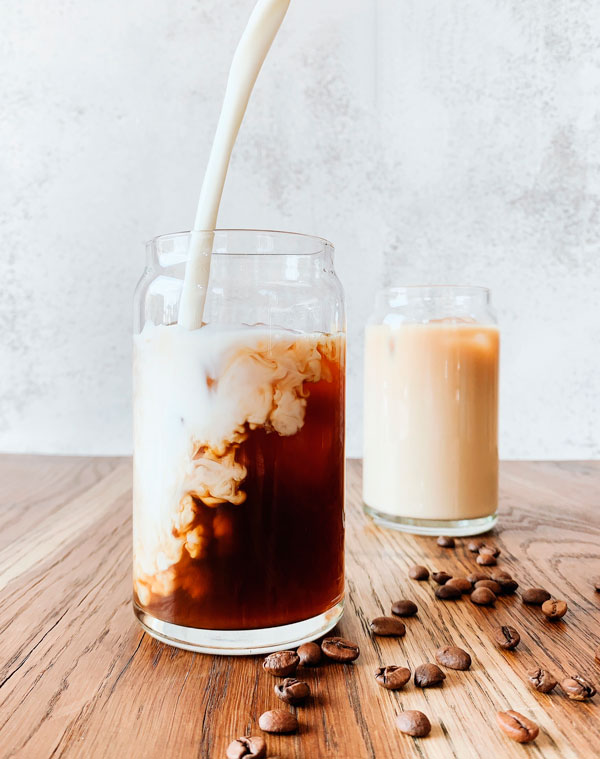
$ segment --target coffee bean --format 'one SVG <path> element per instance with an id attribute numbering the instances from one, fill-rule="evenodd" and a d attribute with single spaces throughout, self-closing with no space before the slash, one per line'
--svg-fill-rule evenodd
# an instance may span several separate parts
<path id="1" fill-rule="evenodd" d="M 498 564 L 496 558 L 492 553 L 487 552 L 480 552 L 477 557 L 476 560 L 477 563 L 484 566 L 490 566 Z"/>
<path id="2" fill-rule="evenodd" d="M 568 697 L 568 699 L 582 701 L 592 698 L 596 694 L 596 690 L 592 684 L 580 675 L 573 675 L 569 678 L 564 679 L 561 683 L 561 687 Z"/>
<path id="3" fill-rule="evenodd" d="M 437 665 L 430 663 L 426 663 L 416 667 L 414 675 L 414 682 L 416 686 L 423 688 L 434 686 L 442 683 L 446 676 L 443 672 Z"/>
<path id="4" fill-rule="evenodd" d="M 243 736 L 230 743 L 226 751 L 226 755 L 227 759 L 261 759 L 266 756 L 266 745 L 264 739 L 258 736 L 251 736 L 247 737 Z"/>
<path id="5" fill-rule="evenodd" d="M 473 587 L 467 578 L 452 578 L 445 583 L 445 587 L 453 587 L 459 590 L 461 594 L 464 593 L 471 593 Z"/>
<path id="6" fill-rule="evenodd" d="M 258 723 L 261 730 L 270 733 L 281 734 L 295 732 L 298 728 L 298 720 L 294 714 L 284 709 L 274 709 L 264 712 L 259 718 Z"/>
<path id="7" fill-rule="evenodd" d="M 501 587 L 499 583 L 493 580 L 480 580 L 475 583 L 475 589 L 485 587 L 491 590 L 497 595 L 499 595 L 501 591 Z"/>
<path id="8" fill-rule="evenodd" d="M 379 685 L 389 690 L 397 690 L 401 688 L 410 680 L 411 674 L 410 670 L 407 668 L 394 665 L 390 665 L 388 666 L 378 668 L 375 673 L 375 678 Z"/>
<path id="9" fill-rule="evenodd" d="M 519 586 L 517 582 L 513 579 L 499 578 L 494 580 L 500 585 L 500 593 L 503 595 L 509 595 L 514 593 Z"/>
<path id="10" fill-rule="evenodd" d="M 437 539 L 437 545 L 441 547 L 445 547 L 449 548 L 455 546 L 455 541 L 453 537 L 449 536 L 439 536 Z"/>
<path id="11" fill-rule="evenodd" d="M 467 652 L 460 648 L 455 646 L 447 646 L 437 650 L 435 656 L 438 663 L 448 668 L 455 670 L 468 670 L 471 665 L 471 657 Z"/>
<path id="12" fill-rule="evenodd" d="M 426 567 L 419 565 L 414 565 L 409 569 L 408 574 L 409 578 L 421 581 L 429 579 L 429 571 Z"/>
<path id="13" fill-rule="evenodd" d="M 504 625 L 494 630 L 494 639 L 499 647 L 505 650 L 512 650 L 517 647 L 520 641 L 520 636 L 516 629 L 508 625 Z"/>
<path id="14" fill-rule="evenodd" d="M 324 639 L 321 644 L 323 654 L 334 661 L 341 662 L 351 662 L 358 658 L 360 651 L 359 647 L 355 644 L 348 640 L 340 637 L 330 637 Z"/>
<path id="15" fill-rule="evenodd" d="M 317 643 L 309 642 L 301 645 L 297 650 L 300 664 L 304 666 L 315 666 L 319 664 L 321 660 L 321 648 Z"/>
<path id="16" fill-rule="evenodd" d="M 474 604 L 481 605 L 491 605 L 495 603 L 496 597 L 494 593 L 488 588 L 482 587 L 476 589 L 471 593 L 470 599 Z"/>
<path id="17" fill-rule="evenodd" d="M 467 576 L 467 580 L 473 585 L 477 582 L 482 580 L 491 579 L 488 575 L 480 573 L 472 573 Z"/>
<path id="18" fill-rule="evenodd" d="M 407 600 L 401 600 L 394 602 L 391 608 L 392 613 L 398 616 L 405 617 L 412 616 L 416 614 L 418 610 L 417 605 L 413 601 Z"/>
<path id="19" fill-rule="evenodd" d="M 433 580 L 439 585 L 443 585 L 453 577 L 446 572 L 442 571 L 440 572 L 436 572 L 432 574 Z"/>
<path id="20" fill-rule="evenodd" d="M 308 683 L 292 678 L 286 678 L 281 684 L 277 684 L 274 689 L 277 696 L 286 703 L 295 705 L 300 703 L 306 699 L 310 694 L 310 688 Z"/>
<path id="21" fill-rule="evenodd" d="M 485 545 L 485 541 L 478 539 L 473 539 L 467 544 L 467 548 L 470 552 L 477 553 L 481 547 Z"/>
<path id="22" fill-rule="evenodd" d="M 501 551 L 499 547 L 486 543 L 479 547 L 479 553 L 489 553 L 496 557 L 500 555 Z"/>
<path id="23" fill-rule="evenodd" d="M 299 663 L 299 657 L 295 651 L 280 651 L 268 655 L 263 662 L 263 669 L 273 676 L 284 677 L 293 674 L 296 670 Z"/>
<path id="24" fill-rule="evenodd" d="M 393 636 L 400 637 L 405 635 L 406 629 L 404 623 L 393 617 L 382 616 L 374 618 L 371 622 L 370 627 L 374 635 L 383 636 Z"/>
<path id="25" fill-rule="evenodd" d="M 591 578 L 591 582 L 594 588 L 597 593 L 600 593 L 600 575 L 596 575 Z"/>
<path id="26" fill-rule="evenodd" d="M 425 714 L 419 711 L 413 710 L 406 710 L 397 715 L 396 720 L 396 724 L 400 731 L 414 737 L 425 737 L 431 732 L 431 725 L 429 720 Z"/>
<path id="27" fill-rule="evenodd" d="M 554 621 L 559 619 L 564 616 L 568 608 L 565 601 L 552 599 L 545 601 L 542 605 L 542 611 L 549 621 Z"/>
<path id="28" fill-rule="evenodd" d="M 528 679 L 533 688 L 538 691 L 544 693 L 549 693 L 556 687 L 557 682 L 550 672 L 541 668 L 536 668 L 528 672 Z"/>
<path id="29" fill-rule="evenodd" d="M 497 568 L 491 571 L 491 579 L 500 583 L 501 581 L 506 580 L 513 580 L 512 575 L 506 571 Z"/>
<path id="30" fill-rule="evenodd" d="M 521 598 L 524 603 L 531 605 L 542 605 L 543 603 L 551 598 L 551 594 L 543 588 L 529 588 L 522 592 Z"/>
<path id="31" fill-rule="evenodd" d="M 539 733 L 539 729 L 538 725 L 516 711 L 510 710 L 503 712 L 497 712 L 497 721 L 499 726 L 509 738 L 520 743 L 527 743 L 535 740 Z"/>
<path id="32" fill-rule="evenodd" d="M 440 586 L 435 590 L 435 594 L 436 598 L 443 600 L 449 600 L 459 598 L 462 594 L 460 590 L 456 587 L 445 584 Z"/>

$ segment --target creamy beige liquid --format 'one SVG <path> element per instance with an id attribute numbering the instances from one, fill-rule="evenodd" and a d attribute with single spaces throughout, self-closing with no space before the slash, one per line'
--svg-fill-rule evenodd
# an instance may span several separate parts
<path id="1" fill-rule="evenodd" d="M 432 322 L 399 326 L 373 325 L 366 329 L 364 429 L 364 472 L 363 497 L 367 506 L 386 514 L 414 519 L 447 520 L 473 519 L 490 515 L 496 512 L 498 465 L 497 439 L 499 333 L 496 327 L 456 322 Z"/>

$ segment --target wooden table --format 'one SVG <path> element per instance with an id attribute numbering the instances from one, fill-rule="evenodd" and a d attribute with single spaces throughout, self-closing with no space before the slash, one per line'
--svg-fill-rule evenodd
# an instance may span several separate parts
<path id="1" fill-rule="evenodd" d="M 595 593 L 588 577 L 600 573 L 600 463 L 505 463 L 502 468 L 501 518 L 494 539 L 502 550 L 499 565 L 511 571 L 522 586 L 543 586 L 570 605 L 563 622 L 547 623 L 538 608 L 524 607 L 518 596 L 500 598 L 493 609 L 475 607 L 467 598 L 448 603 L 434 599 L 432 584 L 407 580 L 407 568 L 415 562 L 463 576 L 478 567 L 461 540 L 455 550 L 439 548 L 433 539 L 408 536 L 375 527 L 360 511 L 360 462 L 351 461 L 348 468 L 347 609 L 339 633 L 358 642 L 363 653 L 354 665 L 331 664 L 305 672 L 316 697 L 299 709 L 300 734 L 266 738 L 270 754 L 289 759 L 420 757 L 468 759 L 472 757 L 578 757 L 589 759 L 600 756 L 600 695 L 590 702 L 571 702 L 562 693 L 536 694 L 525 682 L 525 673 L 535 662 L 562 676 L 581 671 L 600 687 L 600 665 L 594 661 L 594 650 L 600 643 L 600 594 Z M 259 659 L 208 657 L 170 648 L 143 634 L 134 620 L 130 600 L 130 531 L 131 471 L 129 459 L 2 456 L 0 466 L 0 756 L 42 759 L 48 757 L 119 758 L 223 757 L 230 739 L 248 733 L 260 734 L 256 720 L 264 710 L 282 705 L 273 694 L 274 679 L 262 672 Z M 473 666 L 469 672 L 448 671 L 443 688 L 420 690 L 411 683 L 401 692 L 386 692 L 373 680 L 373 671 L 380 663 L 415 666 L 433 658 L 436 647 L 454 643 L 472 652 Z M 419 603 L 419 615 L 408 620 L 404 639 L 371 638 L 368 620 L 389 612 L 390 602 L 404 596 Z M 512 742 L 495 726 L 496 710 L 513 708 L 535 720 L 541 728 L 537 742 L 526 747 Z M 429 737 L 417 740 L 400 734 L 393 719 L 401 709 L 420 709 L 428 714 L 434 727 Z M 509 622 L 520 630 L 523 641 L 515 652 L 502 652 L 489 640 L 492 626 Z"/>

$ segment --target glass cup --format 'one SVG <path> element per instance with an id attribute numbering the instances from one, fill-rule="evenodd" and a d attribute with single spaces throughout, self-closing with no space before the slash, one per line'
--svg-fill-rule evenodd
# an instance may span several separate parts
<path id="1" fill-rule="evenodd" d="M 172 645 L 197 651 L 227 654 L 261 653 L 296 646 L 329 631 L 342 616 L 344 584 L 344 452 L 345 320 L 342 288 L 333 268 L 333 246 L 324 239 L 290 233 L 248 230 L 216 230 L 203 327 L 192 332 L 176 325 L 188 247 L 189 233 L 165 235 L 148 242 L 146 269 L 135 294 L 134 380 L 134 610 L 146 632 Z"/>
<path id="2" fill-rule="evenodd" d="M 381 524 L 409 532 L 423 534 L 473 535 L 486 531 L 495 525 L 498 499 L 498 389 L 499 333 L 490 303 L 489 289 L 474 287 L 426 286 L 389 288 L 377 294 L 375 312 L 366 326 L 365 346 L 363 498 L 365 511 Z"/>

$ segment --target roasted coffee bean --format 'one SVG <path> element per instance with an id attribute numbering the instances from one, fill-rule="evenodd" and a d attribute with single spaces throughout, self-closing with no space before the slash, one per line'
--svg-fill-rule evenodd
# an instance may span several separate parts
<path id="1" fill-rule="evenodd" d="M 492 554 L 494 557 L 498 557 L 500 555 L 501 551 L 499 547 L 486 543 L 479 547 L 479 553 L 483 553 L 483 552 Z"/>
<path id="2" fill-rule="evenodd" d="M 504 580 L 512 580 L 513 578 L 511 574 L 506 571 L 497 568 L 492 570 L 490 578 L 491 579 L 499 583 Z"/>
<path id="3" fill-rule="evenodd" d="M 511 650 L 517 647 L 520 641 L 520 635 L 512 626 L 504 625 L 494 630 L 494 639 L 499 647 L 505 650 Z"/>
<path id="4" fill-rule="evenodd" d="M 429 579 L 429 570 L 425 567 L 421 565 L 414 565 L 409 569 L 408 574 L 409 578 L 421 581 Z"/>
<path id="5" fill-rule="evenodd" d="M 481 547 L 485 545 L 485 541 L 479 539 L 475 539 L 468 542 L 467 547 L 470 552 L 477 553 Z"/>
<path id="6" fill-rule="evenodd" d="M 243 736 L 230 743 L 226 751 L 226 755 L 227 759 L 261 759 L 266 756 L 266 745 L 264 739 L 258 736 L 251 736 L 247 737 Z"/>
<path id="7" fill-rule="evenodd" d="M 437 665 L 430 663 L 426 663 L 416 667 L 414 675 L 414 682 L 416 686 L 424 688 L 442 684 L 446 676 L 442 670 Z"/>
<path id="8" fill-rule="evenodd" d="M 473 587 L 467 578 L 452 578 L 445 583 L 445 587 L 453 587 L 459 590 L 461 594 L 464 593 L 471 593 Z"/>
<path id="9" fill-rule="evenodd" d="M 446 572 L 442 571 L 440 572 L 436 572 L 432 574 L 433 580 L 439 585 L 443 585 L 453 577 Z"/>
<path id="10" fill-rule="evenodd" d="M 263 662 L 263 669 L 273 676 L 281 677 L 285 677 L 295 673 L 299 662 L 299 655 L 294 651 L 280 651 L 268 655 Z"/>
<path id="11" fill-rule="evenodd" d="M 539 733 L 539 729 L 538 725 L 523 715 L 513 710 L 497 713 L 497 721 L 499 726 L 509 738 L 520 743 L 527 743 L 535 740 Z"/>
<path id="12" fill-rule="evenodd" d="M 543 603 L 551 598 L 551 594 L 543 588 L 529 588 L 522 592 L 521 598 L 524 603 L 531 605 L 542 605 Z"/>
<path id="13" fill-rule="evenodd" d="M 482 587 L 473 590 L 471 594 L 470 599 L 474 604 L 481 605 L 491 605 L 495 603 L 496 597 L 494 593 L 488 588 Z"/>
<path id="14" fill-rule="evenodd" d="M 490 579 L 491 578 L 487 575 L 482 573 L 472 573 L 467 576 L 467 580 L 473 585 L 478 581 Z"/>
<path id="15" fill-rule="evenodd" d="M 323 654 L 334 661 L 341 662 L 351 662 L 358 658 L 360 651 L 359 647 L 349 640 L 338 637 L 330 637 L 324 639 L 321 644 Z"/>
<path id="16" fill-rule="evenodd" d="M 310 688 L 308 683 L 292 678 L 286 678 L 281 684 L 277 684 L 274 689 L 277 696 L 286 703 L 295 705 L 304 701 L 310 694 Z"/>
<path id="17" fill-rule="evenodd" d="M 594 588 L 597 593 L 600 593 L 600 575 L 597 575 L 591 578 L 591 582 Z"/>
<path id="18" fill-rule="evenodd" d="M 453 537 L 449 536 L 439 536 L 437 539 L 437 545 L 441 547 L 445 547 L 449 548 L 455 546 L 455 541 Z"/>
<path id="19" fill-rule="evenodd" d="M 260 716 L 258 722 L 260 729 L 266 732 L 279 734 L 295 732 L 298 728 L 298 720 L 294 714 L 284 709 L 274 709 L 265 712 Z"/>
<path id="20" fill-rule="evenodd" d="M 299 657 L 299 661 L 302 666 L 315 666 L 319 664 L 321 660 L 321 648 L 316 642 L 309 642 L 304 644 L 303 644 L 296 650 Z"/>
<path id="21" fill-rule="evenodd" d="M 459 598 L 462 594 L 460 590 L 457 587 L 446 584 L 440 586 L 435 590 L 435 594 L 436 598 L 443 600 L 449 600 Z"/>
<path id="22" fill-rule="evenodd" d="M 542 605 L 542 611 L 549 621 L 554 621 L 559 619 L 564 616 L 568 608 L 565 601 L 552 599 L 545 601 Z"/>
<path id="23" fill-rule="evenodd" d="M 495 556 L 490 552 L 480 551 L 476 559 L 477 563 L 484 566 L 492 566 L 497 564 L 497 560 Z"/>
<path id="24" fill-rule="evenodd" d="M 410 680 L 411 674 L 410 670 L 407 668 L 394 665 L 387 666 L 378 668 L 375 673 L 375 678 L 379 685 L 389 690 L 397 690 L 401 688 Z"/>
<path id="25" fill-rule="evenodd" d="M 580 675 L 573 675 L 569 678 L 564 679 L 561 683 L 562 689 L 571 700 L 583 701 L 591 698 L 596 694 L 596 690 L 592 684 Z"/>
<path id="26" fill-rule="evenodd" d="M 539 692 L 548 693 L 552 691 L 556 686 L 557 682 L 550 672 L 541 668 L 536 668 L 528 672 L 528 679 L 533 688 Z"/>
<path id="27" fill-rule="evenodd" d="M 394 602 L 391 608 L 392 613 L 398 616 L 405 617 L 412 616 L 416 614 L 418 610 L 417 605 L 413 601 L 409 600 L 401 600 Z"/>
<path id="28" fill-rule="evenodd" d="M 471 657 L 467 652 L 460 648 L 455 646 L 447 646 L 437 650 L 435 656 L 438 663 L 448 668 L 455 670 L 468 670 L 471 665 Z"/>
<path id="29" fill-rule="evenodd" d="M 517 582 L 513 579 L 499 578 L 495 580 L 500 586 L 500 593 L 503 595 L 509 595 L 514 593 L 519 586 Z"/>
<path id="30" fill-rule="evenodd" d="M 400 637 L 405 635 L 406 629 L 404 623 L 393 617 L 382 616 L 374 618 L 371 622 L 370 625 L 371 630 L 374 635 L 383 636 L 393 636 Z"/>
<path id="31" fill-rule="evenodd" d="M 488 580 L 481 580 L 476 582 L 474 587 L 476 589 L 481 587 L 485 587 L 491 590 L 497 595 L 499 595 L 501 591 L 501 587 L 499 583 L 493 580 L 486 579 Z"/>
<path id="32" fill-rule="evenodd" d="M 399 713 L 396 719 L 396 724 L 400 731 L 414 737 L 425 737 L 431 732 L 431 725 L 429 720 L 425 714 L 419 711 L 413 710 L 407 710 Z"/>

